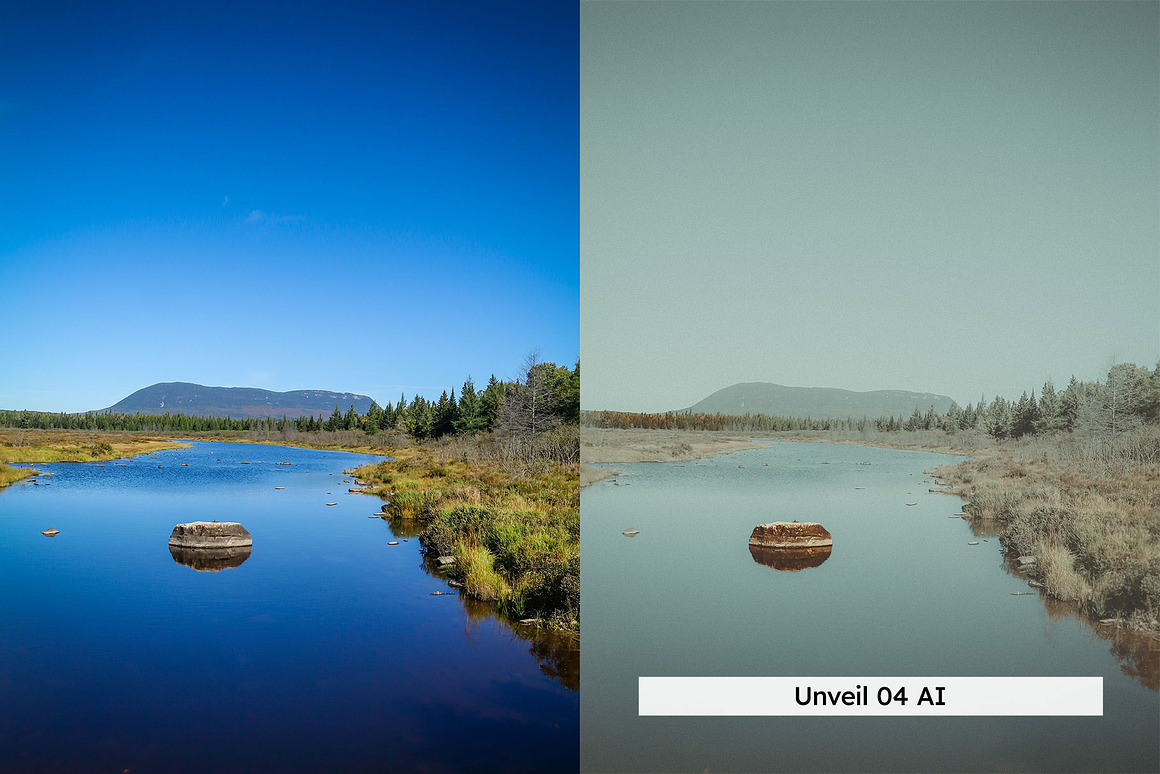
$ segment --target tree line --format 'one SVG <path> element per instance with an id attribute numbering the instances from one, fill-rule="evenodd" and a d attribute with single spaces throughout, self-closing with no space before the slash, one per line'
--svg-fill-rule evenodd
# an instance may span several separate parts
<path id="1" fill-rule="evenodd" d="M 917 406 L 909 417 L 898 416 L 826 419 L 775 416 L 678 413 L 652 414 L 606 411 L 583 411 L 582 424 L 594 427 L 699 430 L 722 430 L 738 432 L 793 431 L 900 431 L 941 430 L 950 434 L 974 430 L 998 440 L 1021 438 L 1025 436 L 1071 434 L 1079 438 L 1116 446 L 1145 428 L 1160 424 L 1160 362 L 1153 370 L 1130 363 L 1113 364 L 1103 381 L 1081 382 L 1073 376 L 1065 389 L 1058 391 L 1050 380 L 1039 391 L 1024 392 L 1016 401 L 996 395 L 989 403 L 984 396 L 963 408 L 954 402 L 946 413 L 938 413 L 933 406 L 924 412 Z"/>
<path id="2" fill-rule="evenodd" d="M 524 438 L 531 444 L 560 427 L 579 422 L 580 369 L 578 360 L 574 368 L 541 361 L 535 353 L 526 360 L 520 377 L 504 382 L 492 375 L 484 389 L 478 391 L 469 376 L 456 395 L 456 390 L 444 391 L 438 400 L 401 395 L 398 402 L 380 406 L 374 401 L 365 414 L 359 414 L 352 404 L 344 413 L 337 404 L 327 420 L 320 416 L 243 418 L 190 416 L 170 413 L 153 415 L 106 412 L 88 412 L 79 414 L 0 410 L 0 426 L 19 428 L 103 431 L 136 431 L 160 433 L 187 433 L 220 431 L 299 432 L 329 432 L 357 430 L 372 436 L 382 432 L 395 432 L 417 440 L 436 439 L 448 436 L 475 436 L 490 432 Z"/>

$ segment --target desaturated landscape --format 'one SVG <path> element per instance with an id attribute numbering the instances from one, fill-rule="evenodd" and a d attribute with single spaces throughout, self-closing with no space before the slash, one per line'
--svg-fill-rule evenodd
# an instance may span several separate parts
<path id="1" fill-rule="evenodd" d="M 1160 371 L 1125 363 L 1112 367 L 1104 380 L 1086 384 L 1074 380 L 1060 393 L 1048 382 L 1039 395 L 1023 393 L 1017 401 L 997 397 L 985 405 L 952 406 L 944 413 L 916 407 L 908 417 L 806 419 L 788 416 L 675 413 L 650 415 L 615 412 L 584 412 L 581 439 L 584 481 L 591 482 L 613 472 L 608 463 L 690 460 L 760 446 L 761 439 L 846 443 L 966 454 L 974 459 L 938 470 L 938 475 L 953 485 L 947 491 L 970 500 L 964 511 L 975 522 L 994 525 L 1013 563 L 1021 559 L 1026 575 L 1051 598 L 1073 604 L 1082 614 L 1105 625 L 1160 633 Z"/>

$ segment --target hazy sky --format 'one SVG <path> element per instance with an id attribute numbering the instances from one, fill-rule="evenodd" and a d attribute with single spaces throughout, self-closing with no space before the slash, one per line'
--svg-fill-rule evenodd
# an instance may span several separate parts
<path id="1" fill-rule="evenodd" d="M 903 389 L 944 393 L 963 403 L 999 393 L 1013 398 L 1052 379 L 1098 379 L 1115 358 L 1153 367 L 1160 358 L 1160 12 L 1158 3 L 625 2 L 581 2 L 581 328 L 584 408 L 654 411 L 686 407 L 720 387 L 747 380 L 862 390 Z"/>
<path id="2" fill-rule="evenodd" d="M 539 347 L 542 358 L 570 366 L 578 356 L 578 9 L 574 4 L 241 2 L 188 4 L 4 2 L 0 12 L 0 407 L 74 411 L 106 407 L 140 387 L 161 381 L 190 381 L 213 385 L 361 392 L 383 401 L 459 387 L 465 378 L 513 377 L 527 352 Z"/>

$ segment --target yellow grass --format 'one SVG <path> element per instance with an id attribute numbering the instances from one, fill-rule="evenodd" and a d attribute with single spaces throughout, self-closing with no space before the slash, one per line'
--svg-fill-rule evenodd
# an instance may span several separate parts
<path id="1" fill-rule="evenodd" d="M 45 463 L 79 461 L 102 461 L 116 459 L 165 449 L 188 448 L 188 444 L 136 433 L 53 430 L 8 428 L 0 428 L 0 462 L 15 463 Z"/>
<path id="2" fill-rule="evenodd" d="M 0 489 L 25 478 L 38 474 L 39 471 L 27 468 L 16 468 L 5 465 L 0 465 Z"/>
<path id="3" fill-rule="evenodd" d="M 1126 462 L 1113 469 L 1101 469 L 1077 460 L 1030 455 L 1015 445 L 977 459 L 939 469 L 936 474 L 955 485 L 955 491 L 971 501 L 964 509 L 972 518 L 1001 525 L 1003 544 L 1019 555 L 1037 557 L 1031 574 L 1040 580 L 1049 596 L 1075 603 L 1082 612 L 1099 619 L 1111 618 L 1134 629 L 1160 631 L 1160 473 Z"/>

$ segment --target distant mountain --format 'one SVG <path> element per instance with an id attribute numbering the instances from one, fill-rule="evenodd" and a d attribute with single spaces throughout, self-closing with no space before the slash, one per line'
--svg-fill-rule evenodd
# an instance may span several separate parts
<path id="1" fill-rule="evenodd" d="M 319 390 L 300 390 L 285 392 L 276 392 L 257 388 L 235 387 L 214 387 L 181 382 L 155 384 L 137 391 L 103 411 L 142 414 L 181 414 L 193 416 L 244 418 L 249 417 L 269 417 L 330 416 L 336 405 L 344 414 L 352 404 L 358 413 L 366 414 L 373 400 L 368 396 Z"/>
<path id="2" fill-rule="evenodd" d="M 732 415 L 757 414 L 792 417 L 829 418 L 896 416 L 910 417 L 916 407 L 924 413 L 933 405 L 937 412 L 945 413 L 954 401 L 943 395 L 895 390 L 860 392 L 831 388 L 805 388 L 758 382 L 737 384 L 717 391 L 682 412 Z"/>

